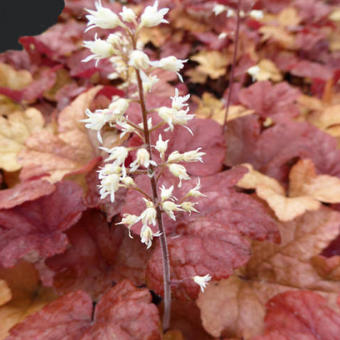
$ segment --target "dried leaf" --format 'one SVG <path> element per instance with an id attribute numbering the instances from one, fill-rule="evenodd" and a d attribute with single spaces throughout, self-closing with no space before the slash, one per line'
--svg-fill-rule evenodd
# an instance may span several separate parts
<path id="1" fill-rule="evenodd" d="M 200 65 L 195 69 L 200 73 L 206 74 L 208 76 L 213 79 L 217 79 L 222 76 L 226 73 L 226 67 L 229 63 L 229 60 L 225 53 L 217 51 L 202 51 L 190 57 L 190 59 L 199 63 Z"/>
<path id="2" fill-rule="evenodd" d="M 7 171 L 18 171 L 21 167 L 17 160 L 17 155 L 24 147 L 25 142 L 32 134 L 39 133 L 43 130 L 44 122 L 42 114 L 36 109 L 31 108 L 24 111 L 19 111 L 11 113 L 6 117 L 0 117 L 0 142 L 2 146 L 0 153 L 0 167 Z"/>
<path id="3" fill-rule="evenodd" d="M 55 294 L 52 289 L 43 287 L 41 286 L 38 274 L 33 265 L 26 262 L 19 262 L 14 268 L 6 269 L 0 268 L 0 278 L 6 281 L 10 290 L 11 296 L 10 301 L 0 307 L 0 318 L 1 320 L 0 335 L 1 340 L 5 339 L 8 334 L 9 329 L 19 322 L 23 320 L 29 315 L 39 311 L 45 305 L 56 298 Z"/>

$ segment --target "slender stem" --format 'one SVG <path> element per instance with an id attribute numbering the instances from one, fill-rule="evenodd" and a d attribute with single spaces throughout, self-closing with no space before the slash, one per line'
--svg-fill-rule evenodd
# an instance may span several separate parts
<path id="1" fill-rule="evenodd" d="M 151 183 L 152 191 L 153 201 L 156 207 L 157 215 L 157 220 L 160 234 L 161 249 L 162 253 L 163 271 L 164 297 L 163 329 L 164 333 L 170 327 L 171 307 L 171 290 L 170 267 L 170 261 L 169 252 L 167 244 L 167 240 L 162 218 L 162 213 L 158 204 L 156 205 L 158 202 L 157 183 L 154 174 L 154 166 L 150 164 L 150 172 L 152 175 L 150 179 Z M 143 86 L 139 70 L 136 70 L 136 72 L 140 102 L 143 118 L 143 122 L 145 141 L 147 149 L 150 155 L 150 159 L 152 159 L 152 154 L 149 130 L 147 120 L 147 111 L 145 103 L 144 95 Z"/>
<path id="2" fill-rule="evenodd" d="M 240 23 L 241 18 L 240 17 L 241 0 L 238 0 L 237 6 L 236 19 L 236 28 L 235 33 L 234 48 L 232 64 L 229 81 L 229 88 L 226 106 L 226 110 L 225 112 L 223 129 L 225 133 L 227 129 L 227 122 L 229 111 L 231 100 L 233 86 L 234 80 L 234 76 L 237 58 L 238 50 L 239 37 Z"/>

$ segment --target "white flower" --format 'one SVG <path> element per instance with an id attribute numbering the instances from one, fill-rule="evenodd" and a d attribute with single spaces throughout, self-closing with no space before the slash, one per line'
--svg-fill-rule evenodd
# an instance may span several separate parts
<path id="1" fill-rule="evenodd" d="M 129 232 L 129 237 L 132 238 L 133 238 L 131 234 L 131 228 L 134 224 L 138 222 L 138 216 L 131 214 L 124 214 L 122 219 L 121 222 L 117 223 L 117 225 L 122 224 L 123 224 L 127 225 Z"/>
<path id="2" fill-rule="evenodd" d="M 199 285 L 202 293 L 203 293 L 208 283 L 211 280 L 212 276 L 211 278 L 210 274 L 208 274 L 204 276 L 194 276 L 193 279 L 195 283 Z"/>
<path id="3" fill-rule="evenodd" d="M 130 100 L 123 98 L 118 97 L 114 97 L 113 100 L 113 102 L 109 105 L 108 110 L 112 111 L 114 119 L 117 120 L 121 120 L 121 119 L 127 110 L 129 106 Z"/>
<path id="4" fill-rule="evenodd" d="M 120 174 L 122 170 L 122 168 L 118 165 L 114 163 L 109 163 L 111 164 L 107 164 L 98 171 L 98 178 L 101 179 L 102 179 L 107 176 L 113 174 Z"/>
<path id="5" fill-rule="evenodd" d="M 187 124 L 187 122 L 195 117 L 195 115 L 191 114 L 192 115 L 187 114 L 189 110 L 190 109 L 183 110 L 179 110 L 179 111 L 172 108 L 166 107 L 162 107 L 158 109 L 158 113 L 159 117 L 169 125 L 169 128 L 172 132 L 174 128 L 174 125 L 178 124 L 179 125 L 183 125 Z M 186 127 L 189 131 L 192 135 L 192 131 L 187 127 Z"/>
<path id="6" fill-rule="evenodd" d="M 159 232 L 154 233 L 150 227 L 146 225 L 143 225 L 140 234 L 142 244 L 143 243 L 147 245 L 147 249 L 149 249 L 152 245 L 152 241 L 155 236 L 157 237 L 161 235 L 161 233 Z"/>
<path id="7" fill-rule="evenodd" d="M 143 52 L 139 50 L 134 50 L 130 53 L 129 58 L 129 65 L 139 70 L 140 69 L 147 69 L 150 65 L 150 61 L 148 56 Z"/>
<path id="8" fill-rule="evenodd" d="M 80 121 L 86 123 L 85 126 L 86 128 L 97 131 L 97 137 L 100 143 L 104 143 L 101 136 L 100 131 L 105 124 L 109 122 L 112 118 L 112 114 L 111 114 L 106 110 L 98 110 L 92 113 L 88 108 L 85 113 L 89 117 Z"/>
<path id="9" fill-rule="evenodd" d="M 261 71 L 259 66 L 255 65 L 251 67 L 247 70 L 247 73 L 252 76 L 253 81 L 255 81 L 256 80 L 259 73 Z"/>
<path id="10" fill-rule="evenodd" d="M 123 165 L 128 155 L 129 151 L 129 149 L 123 146 L 118 146 L 110 149 L 103 147 L 100 148 L 111 155 L 106 159 L 105 158 L 105 162 L 114 161 L 114 164 Z"/>
<path id="11" fill-rule="evenodd" d="M 170 186 L 167 190 L 164 185 L 162 185 L 161 190 L 161 200 L 163 201 L 170 200 L 168 199 L 172 200 L 176 200 L 176 199 L 172 194 L 174 187 L 172 186 Z"/>
<path id="12" fill-rule="evenodd" d="M 122 25 L 122 23 L 119 18 L 114 12 L 107 8 L 103 7 L 100 0 L 98 0 L 95 4 L 96 10 L 91 10 L 87 9 L 86 11 L 90 13 L 91 14 L 86 16 L 86 17 L 88 21 L 87 28 L 85 32 L 93 28 L 97 27 L 105 29 L 112 29 Z"/>
<path id="13" fill-rule="evenodd" d="M 224 32 L 223 32 L 219 34 L 218 39 L 223 40 L 221 39 L 225 39 L 228 35 L 228 33 Z"/>
<path id="14" fill-rule="evenodd" d="M 147 93 L 151 91 L 153 86 L 159 81 L 159 78 L 155 75 L 151 75 L 147 76 L 143 71 L 140 71 L 140 73 L 143 85 L 143 89 L 144 93 Z"/>
<path id="15" fill-rule="evenodd" d="M 176 220 L 174 213 L 174 211 L 183 211 L 180 206 L 171 201 L 165 201 L 161 203 L 162 208 L 164 211 L 172 220 Z"/>
<path id="16" fill-rule="evenodd" d="M 120 32 L 116 32 L 109 35 L 106 41 L 111 44 L 114 48 L 119 50 L 120 49 L 129 45 L 129 42 L 127 38 Z"/>
<path id="17" fill-rule="evenodd" d="M 183 82 L 183 79 L 179 72 L 184 66 L 184 63 L 188 61 L 188 59 L 183 60 L 179 59 L 178 59 L 174 56 L 171 56 L 163 58 L 162 59 L 158 61 L 153 61 L 149 63 L 154 67 L 163 68 L 161 69 L 167 70 L 172 72 L 176 72 L 176 73 L 180 80 L 181 81 Z"/>
<path id="18" fill-rule="evenodd" d="M 155 165 L 157 165 L 154 161 L 150 160 L 150 155 L 148 151 L 144 148 L 140 148 L 137 152 L 136 158 L 135 161 L 130 164 L 131 172 L 132 172 L 136 171 L 139 166 L 144 166 L 142 167 L 148 168 L 150 164 Z"/>
<path id="19" fill-rule="evenodd" d="M 159 152 L 162 159 L 164 158 L 164 155 L 167 149 L 169 140 L 163 141 L 162 139 L 162 135 L 160 134 L 155 146 L 156 150 Z"/>
<path id="20" fill-rule="evenodd" d="M 122 132 L 121 132 L 120 136 L 121 140 L 126 134 L 136 132 L 136 128 L 127 123 L 128 122 L 123 121 L 119 121 L 118 123 L 117 121 L 117 125 L 121 128 Z"/>
<path id="21" fill-rule="evenodd" d="M 101 199 L 105 199 L 108 195 L 110 195 L 110 199 L 112 203 L 114 202 L 115 198 L 115 193 L 118 189 L 119 188 L 120 176 L 116 174 L 109 174 L 111 175 L 104 176 L 101 180 L 101 182 L 99 186 L 100 191 L 99 191 Z"/>
<path id="22" fill-rule="evenodd" d="M 81 61 L 86 62 L 87 62 L 91 60 L 96 60 L 96 66 L 101 59 L 111 57 L 114 52 L 112 45 L 106 41 L 98 38 L 96 33 L 94 41 L 84 41 L 84 46 L 90 50 L 93 53 Z"/>
<path id="23" fill-rule="evenodd" d="M 142 220 L 144 226 L 145 225 L 151 225 L 156 226 L 156 219 L 157 213 L 155 208 L 153 202 L 149 201 L 144 198 L 143 199 L 145 202 L 147 207 L 141 214 L 139 218 L 139 220 Z"/>
<path id="24" fill-rule="evenodd" d="M 232 9 L 228 9 L 226 15 L 227 18 L 233 17 L 235 15 L 235 11 Z M 241 11 L 240 12 L 240 17 L 241 15 L 242 17 L 241 12 L 243 12 L 243 16 L 244 15 L 244 11 Z"/>
<path id="25" fill-rule="evenodd" d="M 184 107 L 186 110 L 189 104 L 188 103 L 184 103 L 190 98 L 190 94 L 189 94 L 185 96 L 179 96 L 179 92 L 177 88 L 175 88 L 175 95 L 174 97 L 170 97 L 172 100 L 172 108 L 178 111 L 183 109 Z"/>
<path id="26" fill-rule="evenodd" d="M 135 12 L 131 9 L 124 6 L 121 12 L 120 11 L 120 15 L 124 21 L 130 23 L 134 23 L 136 20 L 136 16 Z"/>
<path id="27" fill-rule="evenodd" d="M 182 184 L 182 180 L 189 180 L 190 178 L 186 171 L 185 167 L 179 164 L 172 164 L 172 163 L 167 165 L 169 169 L 169 170 L 175 177 L 179 178 L 180 182 L 179 181 L 179 186 L 180 188 Z"/>
<path id="28" fill-rule="evenodd" d="M 196 162 L 198 161 L 203 162 L 202 160 L 202 156 L 206 155 L 204 154 L 206 153 L 198 151 L 202 148 L 198 148 L 198 149 L 186 152 L 182 154 L 177 151 L 172 152 L 169 156 L 167 161 L 170 162 Z"/>
<path id="29" fill-rule="evenodd" d="M 168 23 L 168 21 L 164 19 L 164 17 L 170 9 L 166 8 L 165 8 L 158 10 L 158 0 L 156 0 L 153 5 L 154 6 L 147 6 L 144 11 L 141 17 L 141 23 L 140 27 L 151 27 L 156 26 L 162 23 Z"/>
<path id="30" fill-rule="evenodd" d="M 252 10 L 249 12 L 249 16 L 253 18 L 254 19 L 259 20 L 263 18 L 264 16 L 263 11 L 261 10 Z"/>
<path id="31" fill-rule="evenodd" d="M 219 4 L 216 4 L 213 9 L 214 14 L 217 15 L 218 15 L 222 13 L 227 10 L 227 7 L 223 5 Z"/>
<path id="32" fill-rule="evenodd" d="M 185 196 L 186 197 L 206 197 L 206 195 L 202 194 L 199 190 L 201 187 L 200 183 L 200 179 L 198 177 L 198 181 L 195 187 L 190 190 Z"/>
<path id="33" fill-rule="evenodd" d="M 121 178 L 121 181 L 124 186 L 129 187 L 135 187 L 136 185 L 132 177 L 128 176 L 124 176 L 126 177 Z"/>
<path id="34" fill-rule="evenodd" d="M 191 212 L 195 212 L 198 213 L 198 209 L 197 211 L 194 207 L 197 203 L 194 203 L 189 201 L 185 201 L 180 204 L 180 206 L 183 210 L 187 212 L 191 215 Z"/>

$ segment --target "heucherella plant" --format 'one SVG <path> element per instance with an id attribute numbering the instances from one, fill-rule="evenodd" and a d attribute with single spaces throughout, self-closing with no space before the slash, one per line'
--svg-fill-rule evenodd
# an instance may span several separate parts
<path id="1" fill-rule="evenodd" d="M 99 192 L 102 199 L 109 197 L 111 202 L 115 202 L 115 194 L 121 187 L 136 190 L 144 196 L 140 204 L 146 207 L 139 216 L 125 213 L 120 223 L 127 226 L 131 237 L 131 228 L 139 222 L 143 225 L 140 231 L 141 242 L 149 249 L 155 237 L 159 237 L 163 256 L 164 302 L 164 315 L 163 324 L 164 330 L 169 328 L 171 304 L 171 284 L 169 254 L 163 222 L 163 213 L 175 221 L 177 212 L 198 213 L 194 203 L 189 199 L 204 196 L 200 191 L 200 181 L 182 197 L 174 197 L 174 185 L 167 187 L 159 184 L 160 175 L 166 169 L 177 179 L 176 183 L 180 189 L 182 182 L 191 179 L 183 163 L 192 162 L 203 162 L 202 157 L 206 154 L 199 148 L 182 153 L 173 150 L 166 158 L 169 140 L 163 139 L 162 131 L 173 131 L 176 126 L 182 126 L 193 132 L 185 125 L 195 116 L 189 113 L 189 94 L 181 96 L 177 87 L 171 101 L 171 107 L 164 106 L 153 108 L 152 112 L 159 115 L 160 123 L 153 125 L 151 113 L 146 106 L 145 95 L 153 90 L 159 79 L 152 72 L 158 69 L 162 69 L 176 73 L 179 79 L 183 81 L 179 72 L 187 60 L 181 60 L 171 56 L 157 60 L 150 60 L 149 56 L 143 51 L 143 45 L 139 39 L 139 32 L 144 27 L 152 27 L 169 22 L 163 17 L 169 12 L 168 8 L 158 9 L 158 0 L 151 6 L 147 6 L 139 17 L 132 9 L 125 7 L 117 14 L 106 8 L 98 0 L 95 10 L 89 10 L 87 30 L 95 28 L 110 29 L 117 29 L 117 32 L 109 34 L 105 40 L 101 39 L 96 35 L 94 41 L 85 41 L 83 45 L 90 50 L 92 54 L 82 61 L 95 60 L 97 64 L 101 59 L 110 59 L 116 71 L 110 75 L 111 79 L 122 78 L 127 94 L 131 88 L 135 89 L 127 98 L 113 97 L 110 105 L 106 109 L 86 112 L 87 118 L 83 120 L 87 128 L 96 131 L 99 143 L 104 143 L 100 132 L 106 124 L 120 131 L 120 137 L 137 134 L 144 142 L 140 147 L 116 146 L 112 148 L 100 147 L 108 156 L 105 160 L 105 165 L 98 171 L 98 177 L 100 181 Z M 149 176 L 152 195 L 148 194 L 134 182 L 134 177 L 138 174 L 145 174 Z M 126 113 L 132 102 L 136 102 L 140 105 L 141 123 L 137 124 L 130 120 Z M 190 278 L 200 286 L 202 293 L 212 276 L 208 274 L 204 276 L 194 276 Z M 159 131 L 158 139 L 153 145 L 151 139 L 151 132 Z M 128 166 L 126 161 L 129 156 L 135 158 Z M 159 157 L 154 157 L 154 153 L 158 153 Z M 152 230 L 157 226 L 158 231 Z"/>

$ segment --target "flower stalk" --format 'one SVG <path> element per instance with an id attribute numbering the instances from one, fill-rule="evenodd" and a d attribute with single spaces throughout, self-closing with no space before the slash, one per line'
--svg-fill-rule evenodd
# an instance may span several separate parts
<path id="1" fill-rule="evenodd" d="M 134 234 L 139 234 L 142 243 L 150 250 L 154 238 L 159 237 L 162 257 L 164 296 L 163 325 L 164 332 L 170 328 L 171 312 L 171 272 L 169 251 L 167 243 L 167 233 L 163 221 L 164 213 L 174 221 L 178 212 L 199 213 L 195 206 L 196 202 L 191 202 L 189 198 L 203 196 L 199 191 L 201 182 L 178 199 L 173 195 L 174 185 L 167 188 L 160 183 L 165 172 L 177 180 L 177 187 L 181 189 L 182 181 L 191 180 L 183 163 L 190 162 L 202 162 L 202 157 L 206 154 L 198 148 L 181 153 L 176 150 L 168 150 L 168 140 L 163 140 L 162 131 L 172 131 L 179 126 L 183 126 L 192 134 L 187 124 L 195 116 L 189 113 L 188 102 L 190 95 L 180 96 L 178 89 L 174 89 L 175 94 L 170 98 L 172 102 L 171 107 L 163 106 L 148 111 L 145 98 L 159 80 L 152 72 L 158 68 L 176 73 L 179 79 L 183 81 L 180 71 L 187 60 L 181 60 L 171 56 L 157 60 L 151 60 L 143 50 L 143 44 L 138 39 L 138 34 L 143 27 L 152 27 L 169 22 L 163 18 L 168 12 L 168 8 L 158 9 L 158 0 L 151 6 L 147 6 L 139 19 L 131 8 L 124 7 L 118 15 L 103 7 L 99 0 L 96 4 L 96 10 L 88 10 L 88 30 L 93 28 L 112 29 L 119 28 L 118 32 L 111 33 L 105 41 L 95 36 L 95 40 L 84 42 L 84 46 L 93 53 L 83 61 L 95 60 L 97 64 L 103 59 L 109 59 L 116 72 L 109 75 L 109 79 L 119 79 L 123 81 L 121 88 L 125 90 L 127 98 L 113 97 L 110 105 L 105 110 L 86 111 L 87 118 L 83 120 L 87 128 L 97 131 L 97 138 L 100 143 L 106 145 L 101 133 L 102 128 L 108 125 L 120 132 L 120 137 L 126 141 L 125 145 L 116 146 L 111 149 L 102 145 L 101 149 L 110 155 L 104 160 L 105 164 L 99 171 L 99 192 L 102 199 L 109 197 L 111 202 L 115 202 L 115 193 L 121 187 L 136 191 L 141 195 L 141 206 L 146 206 L 139 216 L 125 213 L 120 223 L 128 228 L 130 238 Z M 139 103 L 141 123 L 132 122 L 127 115 L 130 103 Z M 147 176 L 150 181 L 151 194 L 139 187 L 133 179 L 137 176 Z M 205 277 L 195 276 L 191 278 L 203 291 L 211 277 L 208 273 Z M 134 135 L 140 137 L 144 143 L 140 146 L 129 146 L 129 137 Z M 153 125 L 151 114 L 157 115 L 161 122 Z M 151 133 L 159 138 L 152 146 Z M 129 156 L 135 159 L 127 166 L 126 161 Z M 160 161 L 156 162 L 157 151 Z M 141 228 L 134 228 L 140 222 Z"/>

